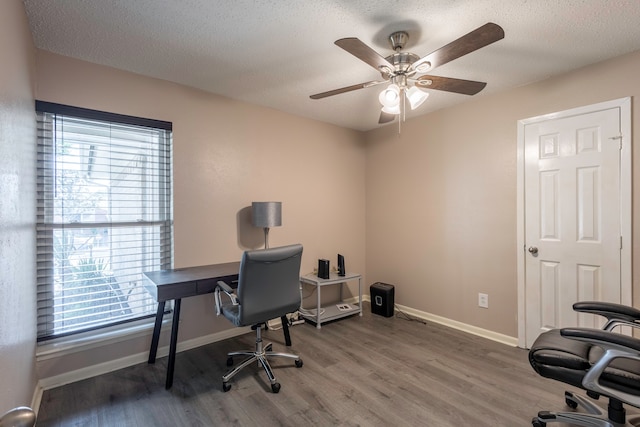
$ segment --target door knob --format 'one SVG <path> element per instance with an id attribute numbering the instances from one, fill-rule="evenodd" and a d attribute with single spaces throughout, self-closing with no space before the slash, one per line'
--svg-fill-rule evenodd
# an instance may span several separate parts
<path id="1" fill-rule="evenodd" d="M 528 250 L 533 256 L 536 256 L 538 253 L 538 248 L 533 246 L 531 247 L 529 247 Z"/>

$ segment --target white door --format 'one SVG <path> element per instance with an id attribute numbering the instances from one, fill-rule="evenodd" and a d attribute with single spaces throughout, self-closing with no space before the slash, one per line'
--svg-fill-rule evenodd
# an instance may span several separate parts
<path id="1" fill-rule="evenodd" d="M 622 277 L 622 248 L 624 243 L 622 226 L 623 193 L 621 183 L 621 157 L 624 144 L 621 127 L 621 111 L 619 107 L 604 108 L 601 104 L 590 109 L 574 110 L 530 120 L 522 125 L 524 176 L 524 240 L 523 244 L 525 339 L 525 346 L 529 347 L 541 332 L 554 328 L 571 326 L 598 327 L 602 324 L 599 318 L 574 312 L 571 305 L 577 301 L 593 300 L 625 303 L 630 290 L 625 289 Z"/>

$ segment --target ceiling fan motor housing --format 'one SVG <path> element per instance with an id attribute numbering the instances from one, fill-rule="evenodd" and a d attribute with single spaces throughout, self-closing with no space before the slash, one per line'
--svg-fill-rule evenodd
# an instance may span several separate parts
<path id="1" fill-rule="evenodd" d="M 398 52 L 384 58 L 395 67 L 391 74 L 404 74 L 411 70 L 410 69 L 411 65 L 419 59 L 421 58 L 417 55 L 409 52 Z M 384 77 L 384 71 L 383 74 Z"/>
<path id="2" fill-rule="evenodd" d="M 421 58 L 419 56 L 409 52 L 401 52 L 409 38 L 408 32 L 402 31 L 398 31 L 393 33 L 389 37 L 389 41 L 391 46 L 395 53 L 385 58 L 389 63 L 393 65 L 393 70 L 389 70 L 388 67 L 380 69 L 382 76 L 387 79 L 394 76 L 405 74 L 410 71 L 411 65 Z"/>

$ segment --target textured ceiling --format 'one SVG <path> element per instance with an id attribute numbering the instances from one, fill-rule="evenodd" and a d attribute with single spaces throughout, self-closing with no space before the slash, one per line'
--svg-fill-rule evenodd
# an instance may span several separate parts
<path id="1" fill-rule="evenodd" d="M 358 130 L 378 128 L 379 106 L 377 98 L 380 87 L 363 89 L 319 100 L 311 100 L 308 95 L 381 78 L 379 72 L 333 44 L 338 38 L 357 37 L 385 57 L 392 53 L 386 38 L 392 31 L 405 30 L 411 37 L 404 50 L 423 56 L 488 22 L 494 22 L 503 27 L 506 35 L 504 39 L 435 69 L 429 74 L 488 82 L 487 86 L 477 97 L 529 83 L 626 53 L 640 49 L 640 1 L 634 0 L 232 0 L 24 0 L 36 47 L 52 52 L 179 83 L 243 101 Z M 468 96 L 432 90 L 429 99 L 408 117 L 423 114 L 472 99 Z"/>

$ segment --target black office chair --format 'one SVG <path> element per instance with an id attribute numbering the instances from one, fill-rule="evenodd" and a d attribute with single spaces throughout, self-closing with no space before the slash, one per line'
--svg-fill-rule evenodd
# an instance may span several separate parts
<path id="1" fill-rule="evenodd" d="M 278 393 L 281 386 L 276 380 L 267 358 L 272 357 L 282 357 L 294 359 L 296 367 L 301 368 L 303 363 L 298 355 L 271 351 L 272 343 L 263 346 L 261 335 L 261 328 L 268 320 L 284 316 L 299 309 L 301 301 L 299 275 L 303 247 L 298 244 L 282 247 L 244 252 L 241 262 L 237 289 L 235 294 L 229 285 L 220 280 L 215 290 L 216 309 L 218 314 L 222 314 L 237 327 L 250 326 L 256 331 L 256 350 L 228 352 L 227 366 L 233 366 L 233 356 L 247 356 L 249 357 L 223 376 L 223 392 L 230 390 L 229 380 L 246 366 L 257 361 L 262 365 L 269 379 L 273 393 Z M 220 292 L 224 292 L 229 297 L 228 301 L 222 302 Z"/>
<path id="2" fill-rule="evenodd" d="M 640 417 L 627 418 L 624 403 L 640 409 L 640 340 L 612 331 L 616 328 L 624 326 L 640 327 L 640 310 L 619 304 L 596 302 L 580 302 L 573 305 L 575 311 L 601 315 L 608 319 L 603 329 L 573 328 L 556 329 L 545 332 L 536 339 L 529 352 L 529 360 L 532 366 L 541 376 L 559 381 L 584 389 L 589 397 L 597 400 L 601 395 L 609 400 L 606 414 L 591 400 L 568 391 L 564 392 L 566 405 L 575 410 L 579 407 L 584 411 L 551 412 L 541 411 L 532 421 L 533 427 L 542 427 L 551 422 L 562 422 L 578 426 L 603 426 L 612 427 L 640 425 Z"/>

